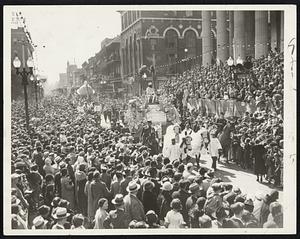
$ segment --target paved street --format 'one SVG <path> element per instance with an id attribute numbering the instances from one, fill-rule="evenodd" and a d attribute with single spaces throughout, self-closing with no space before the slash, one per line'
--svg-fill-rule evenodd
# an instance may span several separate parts
<path id="1" fill-rule="evenodd" d="M 239 187 L 243 193 L 246 193 L 249 197 L 253 198 L 260 193 L 264 195 L 269 192 L 273 189 L 272 185 L 268 185 L 266 181 L 261 183 L 256 181 L 256 176 L 251 171 L 243 169 L 236 165 L 232 163 L 228 164 L 223 161 L 223 162 L 217 164 L 217 168 L 216 177 L 220 177 L 224 182 L 229 182 Z M 211 168 L 212 163 L 210 155 L 202 155 L 200 161 L 201 165 L 208 168 Z M 279 201 L 283 201 L 283 196 L 282 189 L 275 188 L 279 191 Z"/>

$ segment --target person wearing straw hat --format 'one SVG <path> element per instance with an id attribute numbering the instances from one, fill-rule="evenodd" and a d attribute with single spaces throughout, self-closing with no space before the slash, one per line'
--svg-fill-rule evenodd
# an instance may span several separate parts
<path id="1" fill-rule="evenodd" d="M 41 216 L 38 216 L 33 219 L 33 224 L 32 229 L 47 229 L 46 224 L 47 226 L 48 221 L 46 220 Z"/>
<path id="2" fill-rule="evenodd" d="M 126 189 L 128 193 L 124 198 L 124 202 L 125 212 L 126 212 L 130 215 L 129 216 L 130 221 L 134 220 L 141 221 L 145 220 L 145 214 L 143 205 L 141 201 L 137 198 L 137 194 L 140 188 L 140 185 L 135 181 L 130 181 Z"/>
<path id="3" fill-rule="evenodd" d="M 55 223 L 52 227 L 52 229 L 65 229 L 64 225 L 67 221 L 67 217 L 68 218 L 70 214 L 68 212 L 67 214 L 67 209 L 62 207 L 58 207 L 53 215 L 53 217 L 56 221 L 56 225 Z"/>
<path id="4" fill-rule="evenodd" d="M 123 229 L 128 228 L 129 222 L 130 222 L 128 213 L 125 211 L 124 206 L 124 198 L 122 194 L 116 194 L 116 195 L 113 200 L 112 198 L 112 203 L 115 207 L 115 210 L 111 210 L 108 215 L 105 219 L 103 223 L 104 228 L 109 229 Z"/>

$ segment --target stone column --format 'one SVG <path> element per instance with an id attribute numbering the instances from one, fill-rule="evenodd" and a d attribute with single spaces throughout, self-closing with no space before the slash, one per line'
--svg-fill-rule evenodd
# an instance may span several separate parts
<path id="1" fill-rule="evenodd" d="M 239 56 L 242 60 L 245 60 L 245 12 L 243 11 L 234 11 L 234 33 L 233 48 L 233 52 L 235 64 Z"/>
<path id="2" fill-rule="evenodd" d="M 280 18 L 280 51 L 283 52 L 284 50 L 284 11 L 281 11 Z"/>
<path id="3" fill-rule="evenodd" d="M 271 49 L 274 50 L 276 48 L 278 48 L 280 40 L 280 35 L 279 20 L 279 16 L 280 12 L 278 11 L 270 11 L 271 30 Z"/>
<path id="4" fill-rule="evenodd" d="M 143 40 L 141 37 L 140 42 L 140 46 L 139 44 L 140 50 L 140 64 L 143 65 L 144 64 L 143 53 Z"/>
<path id="5" fill-rule="evenodd" d="M 246 56 L 250 56 L 254 57 L 255 55 L 255 46 L 254 48 L 255 40 L 255 12 L 253 11 L 247 11 L 246 14 L 246 23 L 245 30 L 246 52 Z"/>
<path id="6" fill-rule="evenodd" d="M 216 11 L 217 25 L 216 25 L 217 45 L 217 58 L 223 62 L 224 63 L 226 62 L 229 56 L 228 54 L 229 50 L 228 46 L 229 42 L 229 39 L 227 30 L 227 26 L 226 11 Z"/>
<path id="7" fill-rule="evenodd" d="M 211 29 L 211 12 L 209 11 L 202 11 L 202 50 L 203 66 L 207 66 L 211 64 L 212 56 L 212 48 Z"/>
<path id="8" fill-rule="evenodd" d="M 140 61 L 140 49 L 139 40 L 136 40 L 136 44 L 135 42 L 136 46 L 136 51 L 137 49 L 136 54 L 137 67 L 138 69 L 136 70 L 139 70 L 141 66 Z"/>
<path id="9" fill-rule="evenodd" d="M 233 11 L 229 11 L 229 56 L 233 57 L 233 46 L 234 30 L 234 15 Z"/>
<path id="10" fill-rule="evenodd" d="M 125 75 L 124 72 L 124 62 L 125 64 L 124 59 L 124 54 L 122 46 L 120 49 L 119 55 L 120 53 L 120 70 L 122 80 L 124 75 Z"/>
<path id="11" fill-rule="evenodd" d="M 267 46 L 268 40 L 268 12 L 266 11 L 255 11 L 255 57 L 256 59 L 262 56 L 266 56 L 268 52 L 268 44 Z"/>
<path id="12" fill-rule="evenodd" d="M 134 38 L 133 36 L 131 44 L 131 48 L 132 54 L 131 53 L 132 65 L 132 73 L 134 74 L 136 71 L 136 51 Z"/>

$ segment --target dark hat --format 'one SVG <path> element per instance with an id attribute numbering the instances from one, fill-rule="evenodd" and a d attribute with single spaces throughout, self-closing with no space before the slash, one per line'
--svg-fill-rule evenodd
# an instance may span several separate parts
<path id="1" fill-rule="evenodd" d="M 50 207 L 46 205 L 43 205 L 39 207 L 38 210 L 39 214 L 43 216 L 48 214 L 50 211 Z"/>
<path id="2" fill-rule="evenodd" d="M 61 198 L 59 197 L 54 197 L 51 203 L 51 206 L 55 207 L 58 206 L 58 205 L 61 200 Z"/>
<path id="3" fill-rule="evenodd" d="M 122 194 L 116 194 L 114 198 L 113 200 L 112 198 L 112 203 L 115 205 L 122 205 L 124 202 L 124 198 Z"/>
<path id="4" fill-rule="evenodd" d="M 181 210 L 182 206 L 182 204 L 179 198 L 174 198 L 171 202 L 171 207 L 172 209 Z"/>
<path id="5" fill-rule="evenodd" d="M 147 180 L 144 184 L 144 190 L 147 191 L 152 190 L 155 186 L 153 182 L 149 180 Z"/>

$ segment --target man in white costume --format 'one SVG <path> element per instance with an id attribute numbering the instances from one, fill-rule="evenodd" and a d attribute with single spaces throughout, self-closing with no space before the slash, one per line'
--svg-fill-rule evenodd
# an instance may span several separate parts
<path id="1" fill-rule="evenodd" d="M 181 151 L 180 150 L 179 144 L 176 143 L 175 139 L 174 137 L 171 141 L 171 145 L 167 148 L 166 153 L 166 157 L 168 157 L 171 163 L 176 160 L 179 160 Z"/>

